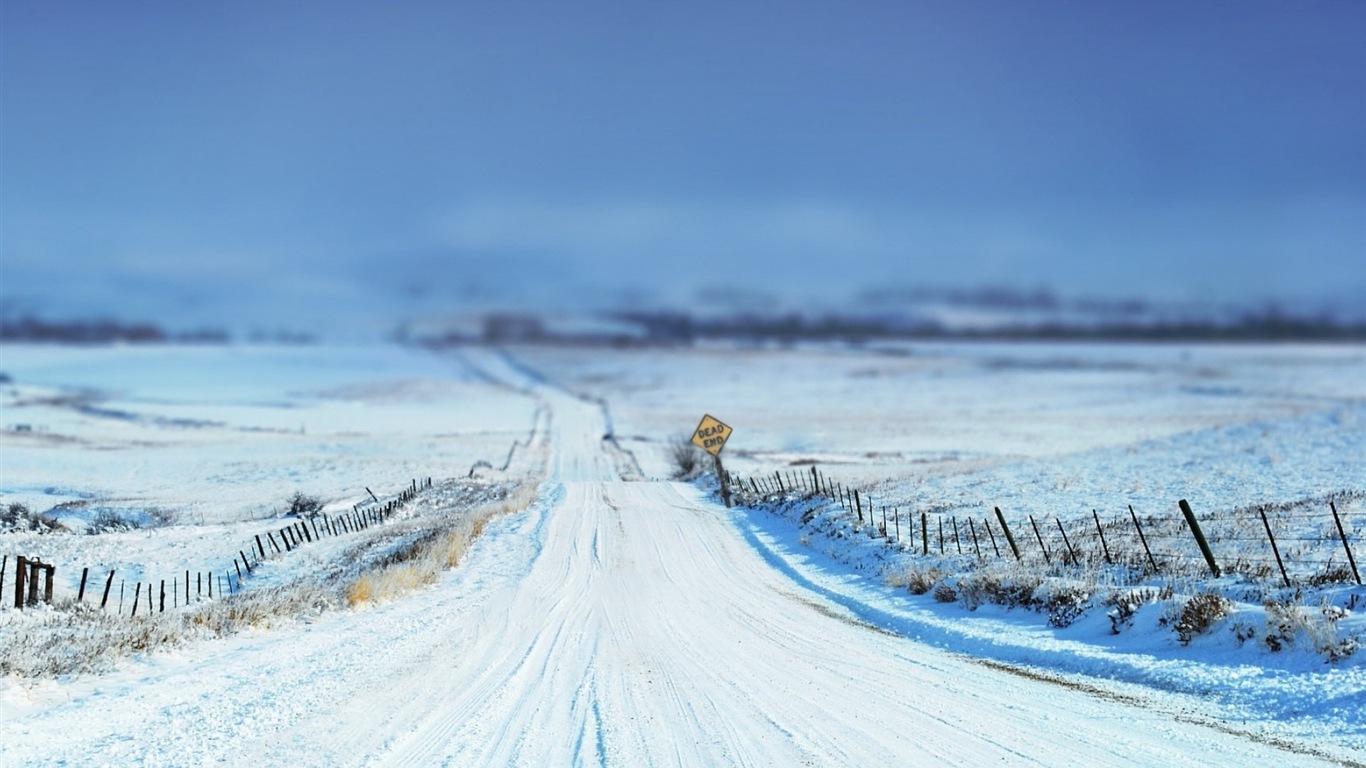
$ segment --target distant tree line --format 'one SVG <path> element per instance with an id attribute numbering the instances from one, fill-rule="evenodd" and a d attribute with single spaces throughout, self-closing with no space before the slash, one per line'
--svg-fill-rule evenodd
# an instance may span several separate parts
<path id="1" fill-rule="evenodd" d="M 43 320 L 32 316 L 0 319 L 0 340 L 14 342 L 82 344 L 131 343 L 153 344 L 162 343 L 227 343 L 232 340 L 226 331 L 217 329 L 201 329 L 172 333 L 155 324 L 142 322 L 127 323 L 109 319 L 62 321 Z"/>
<path id="2" fill-rule="evenodd" d="M 1331 318 L 1295 317 L 1271 310 L 1224 321 L 1202 320 L 1157 320 L 1138 322 L 1065 323 L 1061 322 L 1004 324 L 984 328 L 954 329 L 932 320 L 894 315 L 871 316 L 833 315 L 809 317 L 794 313 L 775 315 L 748 313 L 702 318 L 679 312 L 634 312 L 617 315 L 618 319 L 636 324 L 643 329 L 642 342 L 664 344 L 687 344 L 703 340 L 741 340 L 785 342 L 830 340 L 857 342 L 897 339 L 1059 340 L 1210 341 L 1366 341 L 1366 322 L 1342 322 Z"/>

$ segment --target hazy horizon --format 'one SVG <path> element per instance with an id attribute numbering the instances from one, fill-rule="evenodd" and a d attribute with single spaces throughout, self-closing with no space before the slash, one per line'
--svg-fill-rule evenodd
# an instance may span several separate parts
<path id="1" fill-rule="evenodd" d="M 232 322 L 246 313 L 325 324 L 358 303 L 564 307 L 649 303 L 741 288 L 784 302 L 849 301 L 868 289 L 1000 285 L 1072 296 L 1231 303 L 1357 301 L 1366 293 L 1366 4 L 1351 2 L 1094 4 L 979 2 L 700 4 L 665 9 L 607 2 L 466 4 L 254 3 L 223 5 L 8 2 L 0 8 L 0 300 L 37 311 Z"/>

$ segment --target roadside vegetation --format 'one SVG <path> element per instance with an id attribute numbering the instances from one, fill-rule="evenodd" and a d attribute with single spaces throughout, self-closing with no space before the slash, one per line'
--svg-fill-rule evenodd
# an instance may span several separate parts
<path id="1" fill-rule="evenodd" d="M 69 598 L 19 611 L 0 611 L 0 674 L 29 678 L 101 672 L 110 669 L 116 660 L 131 654 L 176 647 L 195 641 L 228 636 L 249 628 L 267 628 L 330 611 L 396 599 L 436 582 L 441 573 L 460 564 L 469 548 L 493 518 L 523 510 L 535 500 L 539 484 L 530 478 L 519 481 L 488 482 L 477 480 L 448 481 L 422 497 L 412 517 L 361 531 L 352 544 L 317 569 L 303 571 L 279 584 L 257 586 L 172 611 L 131 616 L 100 610 L 97 602 L 77 602 Z M 5 525 L 44 526 L 45 521 L 13 505 L 5 511 Z M 293 499 L 291 505 L 303 508 L 313 505 Z"/>
<path id="2" fill-rule="evenodd" d="M 1139 558 L 1105 558 L 1078 550 L 1077 556 L 1044 558 L 1039 552 L 1014 559 L 1003 541 L 995 558 L 987 543 L 988 529 L 978 520 L 980 555 L 968 543 L 960 553 L 951 540 L 946 554 L 939 540 L 925 552 L 918 529 L 913 540 L 897 539 L 878 522 L 862 521 L 838 503 L 796 488 L 754 490 L 741 485 L 736 496 L 743 504 L 790 519 L 799 529 L 798 542 L 877 578 L 889 586 L 974 611 L 987 605 L 1038 612 L 1051 627 L 1062 630 L 1099 614 L 1112 635 L 1144 631 L 1167 632 L 1179 646 L 1219 644 L 1274 653 L 1292 649 L 1309 650 L 1331 663 L 1356 656 L 1366 641 L 1366 620 L 1356 612 L 1366 608 L 1366 589 L 1356 583 L 1352 569 L 1334 557 L 1292 579 L 1259 564 L 1266 539 L 1230 537 L 1226 542 L 1241 543 L 1241 550 L 1225 544 L 1223 573 L 1214 578 L 1198 555 L 1188 560 L 1159 559 L 1160 569 Z M 1301 520 L 1304 508 L 1333 502 L 1344 512 L 1349 538 L 1360 524 L 1366 491 L 1343 490 L 1322 498 L 1297 500 L 1256 508 L 1253 512 L 1279 513 Z M 1333 550 L 1337 533 L 1326 529 L 1316 551 Z M 1301 542 L 1319 535 L 1319 531 L 1304 531 Z M 939 511 L 927 515 L 933 528 Z M 910 517 L 919 525 L 919 511 Z"/>

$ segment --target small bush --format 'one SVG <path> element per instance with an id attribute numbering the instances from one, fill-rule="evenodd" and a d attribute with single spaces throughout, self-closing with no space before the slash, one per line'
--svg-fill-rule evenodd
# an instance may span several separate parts
<path id="1" fill-rule="evenodd" d="M 163 527 L 172 525 L 178 521 L 178 513 L 173 510 L 160 507 L 154 507 L 147 510 L 146 514 L 151 523 L 152 527 Z"/>
<path id="2" fill-rule="evenodd" d="M 906 586 L 910 594 L 923 595 L 929 592 L 942 577 L 942 573 L 938 570 L 933 568 L 928 570 L 915 570 L 907 572 L 907 581 Z"/>
<path id="3" fill-rule="evenodd" d="M 1187 644 L 1197 635 L 1207 632 L 1214 623 L 1227 616 L 1232 612 L 1232 602 L 1222 595 L 1214 592 L 1205 592 L 1194 595 L 1182 606 L 1175 628 L 1182 644 Z"/>
<path id="4" fill-rule="evenodd" d="M 670 442 L 668 448 L 668 455 L 673 467 L 673 478 L 680 480 L 690 480 L 701 474 L 703 470 L 705 453 L 684 436 L 676 436 Z"/>
<path id="5" fill-rule="evenodd" d="M 318 498 L 296 491 L 292 497 L 288 500 L 289 505 L 288 514 L 299 517 L 306 517 L 315 515 L 321 512 L 323 505 Z"/>
<path id="6" fill-rule="evenodd" d="M 86 531 L 87 535 L 96 535 L 113 532 L 120 532 L 138 529 L 142 527 L 141 521 L 135 517 L 124 515 L 117 511 L 106 507 L 98 509 L 87 526 Z"/>
<path id="7" fill-rule="evenodd" d="M 956 602 L 958 598 L 957 592 L 952 585 L 945 582 L 937 585 L 933 591 L 933 597 L 937 602 L 946 603 Z"/>
<path id="8" fill-rule="evenodd" d="M 42 534 L 64 532 L 69 530 L 54 518 L 46 514 L 32 511 L 26 505 L 18 503 L 9 503 L 0 513 L 0 531 L 11 532 L 30 531 Z"/>
<path id="9" fill-rule="evenodd" d="M 928 593 L 943 575 L 938 569 L 931 568 L 927 570 L 914 566 L 905 568 L 888 570 L 884 577 L 884 581 L 888 586 L 893 588 L 904 587 L 912 594 L 921 595 Z"/>
<path id="10" fill-rule="evenodd" d="M 1293 645 L 1297 636 L 1304 635 L 1318 652 L 1324 654 L 1330 662 L 1338 661 L 1352 655 L 1359 649 L 1360 641 L 1355 637 L 1339 638 L 1337 623 L 1349 613 L 1338 606 L 1326 605 L 1315 611 L 1308 607 L 1285 601 L 1267 600 L 1262 604 L 1266 611 L 1266 631 L 1263 639 L 1270 651 L 1277 652 Z"/>
<path id="11" fill-rule="evenodd" d="M 1106 613 L 1112 624 L 1112 634 L 1119 634 L 1122 629 L 1130 626 L 1138 609 L 1145 605 L 1171 598 L 1170 586 L 1160 590 L 1155 587 L 1142 587 L 1112 593 L 1102 602 L 1112 608 Z"/>
<path id="12" fill-rule="evenodd" d="M 1084 614 L 1091 597 L 1090 591 L 1080 586 L 1074 585 L 1065 585 L 1051 591 L 1043 601 L 1044 606 L 1048 613 L 1049 624 L 1058 628 L 1068 627 Z"/>

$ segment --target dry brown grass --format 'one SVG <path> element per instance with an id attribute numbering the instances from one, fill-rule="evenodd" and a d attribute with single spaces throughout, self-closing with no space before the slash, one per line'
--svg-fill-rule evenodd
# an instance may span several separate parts
<path id="1" fill-rule="evenodd" d="M 416 541 L 410 548 L 393 556 L 388 564 L 366 572 L 355 578 L 346 588 L 346 601 L 350 605 L 388 601 L 436 582 L 442 572 L 459 565 L 472 543 L 483 534 L 488 521 L 498 514 L 509 514 L 526 509 L 537 497 L 537 486 L 525 483 L 505 498 L 475 511 L 470 518 L 468 527 L 449 530 Z"/>

